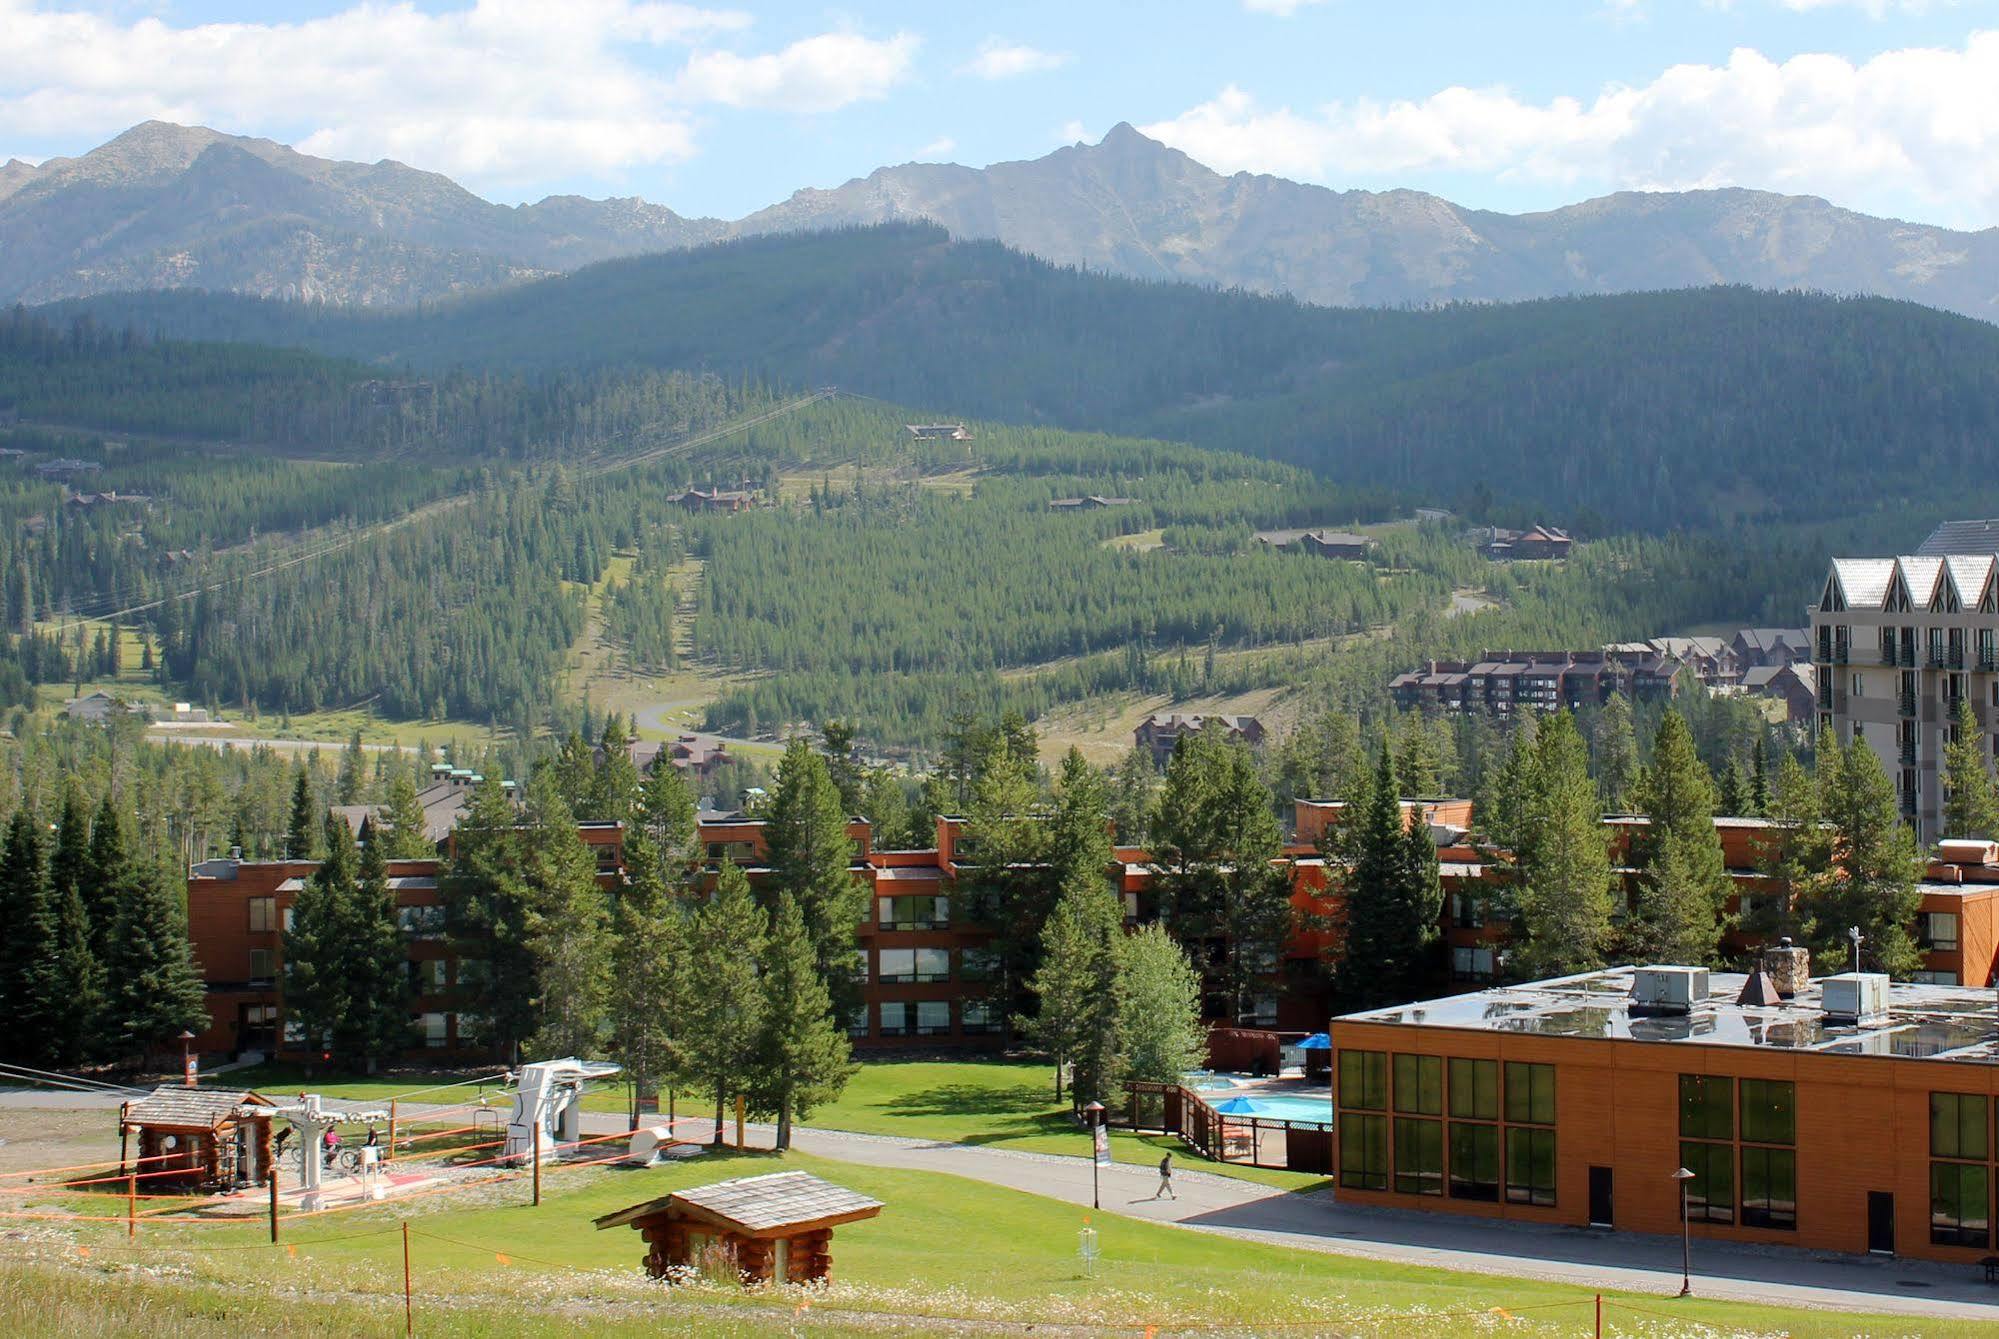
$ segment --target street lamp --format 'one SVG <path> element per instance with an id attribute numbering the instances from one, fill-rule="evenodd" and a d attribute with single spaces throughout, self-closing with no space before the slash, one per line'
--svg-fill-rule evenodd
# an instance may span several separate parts
<path id="1" fill-rule="evenodd" d="M 198 1069 L 192 1047 L 197 1037 L 190 1030 L 184 1029 L 178 1039 L 183 1047 L 183 1085 L 189 1087 L 197 1086 Z"/>
<path id="2" fill-rule="evenodd" d="M 1104 1131 L 1103 1122 L 1105 1108 L 1100 1101 L 1093 1100 L 1082 1109 L 1091 1132 L 1092 1146 L 1091 1160 L 1092 1171 L 1093 1209 L 1100 1209 L 1099 1176 L 1099 1166 L 1107 1150 L 1107 1137 Z"/>
<path id="3" fill-rule="evenodd" d="M 1689 1184 L 1696 1174 L 1683 1166 L 1670 1175 L 1679 1185 L 1681 1205 L 1683 1248 L 1683 1281 L 1679 1297 L 1691 1297 L 1690 1266 Z"/>

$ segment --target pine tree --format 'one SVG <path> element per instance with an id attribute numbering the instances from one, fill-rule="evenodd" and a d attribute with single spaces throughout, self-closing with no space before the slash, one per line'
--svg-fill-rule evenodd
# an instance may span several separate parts
<path id="1" fill-rule="evenodd" d="M 1142 1082 L 1177 1083 L 1204 1062 L 1206 1037 L 1200 1010 L 1201 980 L 1183 949 L 1164 928 L 1154 923 L 1120 938 L 1117 947 L 1115 1010 L 1119 1064 L 1124 1079 Z"/>
<path id="2" fill-rule="evenodd" d="M 632 760 L 630 747 L 633 737 L 618 713 L 612 712 L 607 715 L 600 742 L 587 813 L 579 814 L 600 821 L 614 821 L 630 823 L 640 802 L 642 781 Z M 661 764 L 671 769 L 670 764 L 662 760 Z"/>
<path id="3" fill-rule="evenodd" d="M 581 732 L 572 730 L 564 738 L 554 758 L 547 763 L 557 794 L 572 813 L 582 818 L 595 818 L 591 810 L 596 779 L 597 765 L 594 750 Z"/>
<path id="4" fill-rule="evenodd" d="M 1749 779 L 1739 756 L 1731 754 L 1727 767 L 1720 773 L 1717 797 L 1717 814 L 1728 816 L 1741 816 L 1748 802 Z"/>
<path id="5" fill-rule="evenodd" d="M 865 769 L 859 758 L 855 728 L 850 722 L 829 719 L 821 726 L 822 754 L 829 778 L 839 792 L 842 812 L 847 815 L 861 814 Z"/>
<path id="6" fill-rule="evenodd" d="M 1403 793 L 1415 797 L 1435 797 L 1442 792 L 1438 755 L 1432 738 L 1420 713 L 1402 717 L 1396 732 L 1395 774 L 1399 779 Z"/>
<path id="7" fill-rule="evenodd" d="M 606 1025 L 609 983 L 608 905 L 596 881 L 596 860 L 577 832 L 576 820 L 559 793 L 549 769 L 540 769 L 528 783 L 524 812 L 523 877 L 529 894 L 525 941 L 538 1001 L 536 1029 L 527 1046 L 534 1057 L 587 1056 L 599 1049 Z"/>
<path id="8" fill-rule="evenodd" d="M 334 1033 L 335 1053 L 366 1062 L 371 1073 L 379 1062 L 394 1059 L 411 1045 L 410 994 L 406 950 L 399 927 L 394 894 L 388 880 L 387 855 L 378 839 L 362 847 L 349 910 L 342 918 L 347 941 L 344 966 L 346 1011 Z"/>
<path id="9" fill-rule="evenodd" d="M 1038 1004 L 1034 1015 L 1016 1021 L 1031 1043 L 1048 1054 L 1055 1066 L 1057 1100 L 1063 1095 L 1065 1067 L 1073 1076 L 1070 1092 L 1072 1110 L 1095 1100 L 1105 1100 L 1117 1078 L 1116 981 L 1118 944 L 1123 935 L 1123 914 L 1115 893 L 1101 874 L 1078 876 L 1067 882 L 1043 930 L 1040 962 L 1028 984 Z"/>
<path id="10" fill-rule="evenodd" d="M 684 1071 L 681 1043 L 686 1016 L 696 1007 L 688 959 L 691 950 L 687 908 L 653 846 L 653 836 L 641 826 L 627 838 L 626 852 L 630 881 L 613 907 L 609 1015 L 612 1052 L 632 1077 L 637 1096 L 654 1097 L 662 1085 L 674 1087 Z"/>
<path id="11" fill-rule="evenodd" d="M 1271 863 L 1281 850 L 1281 832 L 1272 811 L 1272 797 L 1257 775 L 1252 754 L 1240 741 L 1207 730 L 1176 743 L 1155 821 L 1155 855 L 1163 868 L 1160 886 L 1174 931 L 1189 942 L 1218 945 L 1221 953 L 1214 984 L 1227 1000 L 1232 1019 L 1248 1017 L 1255 997 L 1271 983 L 1281 946 L 1292 925 L 1289 876 Z"/>
<path id="12" fill-rule="evenodd" d="M 1748 801 L 1748 816 L 1761 817 L 1769 812 L 1772 799 L 1770 778 L 1768 772 L 1766 743 L 1760 731 L 1753 747 L 1751 777 Z"/>
<path id="13" fill-rule="evenodd" d="M 1072 746 L 1061 763 L 1055 811 L 1050 822 L 1046 854 L 1050 877 L 1060 889 L 1079 879 L 1103 879 L 1113 856 L 1108 786 L 1102 773 L 1086 761 L 1080 751 Z"/>
<path id="14" fill-rule="evenodd" d="M 1829 875 L 1833 861 L 1833 835 L 1822 822 L 1818 782 L 1788 753 L 1781 760 L 1765 813 L 1771 824 L 1757 842 L 1756 867 L 1775 887 L 1774 891 L 1746 898 L 1741 930 L 1753 943 L 1772 944 L 1783 938 L 1805 941 L 1821 881 Z"/>
<path id="15" fill-rule="evenodd" d="M 698 857 L 696 803 L 679 771 L 667 763 L 656 766 L 643 780 L 635 824 L 648 840 L 642 857 L 656 862 L 661 881 L 671 888 L 679 886 Z M 628 867 L 633 863 L 628 853 Z"/>
<path id="16" fill-rule="evenodd" d="M 343 750 L 335 784 L 337 803 L 344 805 L 360 804 L 366 777 L 365 754 L 360 730 L 357 726 L 352 732 L 348 743 Z"/>
<path id="17" fill-rule="evenodd" d="M 108 792 L 99 805 L 91 830 L 82 891 L 91 938 L 92 954 L 101 965 L 111 962 L 113 929 L 120 912 L 124 894 L 122 885 L 130 870 L 122 817 Z"/>
<path id="18" fill-rule="evenodd" d="M 1583 741 L 1571 715 L 1559 711 L 1540 720 L 1529 743 L 1517 749 L 1514 779 L 1520 799 L 1514 893 L 1522 935 L 1509 956 L 1512 973 L 1526 978 L 1563 975 L 1602 967 L 1610 936 L 1613 905 L 1609 856 L 1598 809 L 1599 795 L 1588 774 Z"/>
<path id="19" fill-rule="evenodd" d="M 1149 750 L 1134 745 L 1114 769 L 1111 782 L 1111 813 L 1117 842 L 1125 845 L 1140 846 L 1147 842 L 1153 794 L 1158 782 L 1158 773 Z"/>
<path id="20" fill-rule="evenodd" d="M 1999 789 L 1987 764 L 1987 747 L 1968 697 L 1959 699 L 1951 738 L 1945 749 L 1943 762 L 1945 795 L 1943 818 L 1943 837 L 1990 840 L 1999 837 Z"/>
<path id="21" fill-rule="evenodd" d="M 206 1028 L 208 1020 L 202 974 L 194 959 L 185 917 L 185 883 L 177 871 L 132 863 L 119 880 L 121 898 L 111 937 L 112 951 L 107 961 L 110 1049 L 114 1054 L 154 1054 L 170 1046 L 183 1030 Z"/>
<path id="22" fill-rule="evenodd" d="M 1432 979 L 1441 897 L 1434 852 L 1426 824 L 1404 824 L 1396 772 L 1386 745 L 1380 753 L 1366 809 L 1358 818 L 1352 867 L 1343 874 L 1345 908 L 1337 989 L 1342 1000 L 1351 1009 L 1365 1009 L 1418 996 Z"/>
<path id="23" fill-rule="evenodd" d="M 1807 941 L 1820 968 L 1837 970 L 1849 962 L 1848 927 L 1858 927 L 1864 938 L 1862 964 L 1850 964 L 1853 969 L 1883 971 L 1902 979 L 1921 965 L 1921 957 L 1910 931 L 1922 899 L 1917 885 L 1925 866 L 1911 830 L 1901 821 L 1893 785 L 1872 750 L 1864 744 L 1844 746 L 1828 735 L 1819 743 L 1818 770 L 1822 816 L 1833 828 L 1834 856 L 1830 869 L 1813 892 Z"/>
<path id="24" fill-rule="evenodd" d="M 0 850 L 0 921 L 8 930 L 0 940 L 0 1007 L 10 1024 L 10 1037 L 3 1051 L 32 1062 L 47 1062 L 46 1030 L 58 1024 L 63 1001 L 51 994 L 57 984 L 50 969 L 56 950 L 56 919 L 49 904 L 47 853 L 41 838 L 40 825 L 25 804 L 15 810 L 8 824 L 4 848 Z"/>
<path id="25" fill-rule="evenodd" d="M 1631 955 L 1652 961 L 1701 964 L 1716 960 L 1727 901 L 1734 891 L 1713 822 L 1716 793 L 1711 774 L 1700 759 L 1684 716 L 1669 709 L 1662 718 L 1654 740 L 1652 766 L 1645 772 L 1636 797 L 1649 822 L 1642 840 L 1634 840 L 1634 862 L 1642 870 L 1627 935 Z"/>
<path id="26" fill-rule="evenodd" d="M 388 801 L 371 826 L 371 843 L 384 846 L 384 856 L 389 859 L 420 859 L 436 855 L 436 844 L 427 836 L 425 815 L 413 780 L 408 771 L 399 768 L 390 782 Z"/>
<path id="27" fill-rule="evenodd" d="M 324 858 L 304 883 L 293 903 L 291 926 L 284 932 L 285 1002 L 287 1022 L 295 1026 L 313 1050 L 349 1062 L 357 1058 L 351 1050 L 339 1049 L 353 1040 L 345 1025 L 352 1009 L 350 956 L 353 949 L 350 918 L 355 899 L 355 850 L 344 822 L 330 814 L 323 822 Z"/>
<path id="28" fill-rule="evenodd" d="M 764 830 L 771 873 L 766 892 L 776 902 L 788 897 L 796 903 L 812 942 L 816 967 L 832 992 L 830 1003 L 836 1017 L 845 1019 L 859 1002 L 859 987 L 853 971 L 856 929 L 868 909 L 867 889 L 851 873 L 854 850 L 840 796 L 822 760 L 801 737 L 791 740 L 779 765 L 775 791 Z"/>
<path id="29" fill-rule="evenodd" d="M 817 966 L 815 946 L 796 898 L 780 893 L 761 957 L 762 1029 L 757 1048 L 756 1073 L 748 1089 L 749 1106 L 760 1116 L 776 1120 L 775 1149 L 789 1150 L 794 1118 L 808 1118 L 814 1108 L 838 1097 L 852 1071 L 849 1040 L 844 1027 L 835 1022 L 827 982 Z"/>
<path id="30" fill-rule="evenodd" d="M 70 1070 L 94 1056 L 105 1005 L 103 972 L 91 950 L 89 925 L 79 887 L 74 882 L 50 890 L 55 919 L 54 946 L 49 975 L 49 998 L 58 1005 L 50 1011 L 44 1050 L 58 1069 Z"/>
<path id="31" fill-rule="evenodd" d="M 512 1057 L 537 1026 L 535 962 L 528 948 L 530 893 L 524 874 L 523 837 L 516 827 L 517 812 L 496 778 L 490 776 L 478 785 L 454 833 L 453 856 L 440 881 L 448 934 L 458 947 L 460 958 L 482 958 L 489 964 L 468 1001 L 476 1014 L 485 1019 L 491 1037 L 504 1053 Z"/>
<path id="32" fill-rule="evenodd" d="M 311 784 L 305 766 L 301 763 L 296 773 L 284 845 L 284 857 L 289 860 L 306 860 L 314 858 L 321 816 L 314 802 Z"/>
<path id="33" fill-rule="evenodd" d="M 763 1030 L 764 997 L 757 975 L 769 923 L 752 896 L 746 875 L 732 863 L 723 863 L 713 896 L 696 917 L 689 960 L 690 978 L 699 986 L 691 995 L 685 1033 L 689 1079 L 713 1091 L 715 1102 L 715 1144 L 721 1146 L 726 1103 L 733 1094 L 745 1094 L 757 1074 L 756 1049 Z"/>
<path id="34" fill-rule="evenodd" d="M 1621 694 L 1613 694 L 1599 713 L 1592 736 L 1593 763 L 1603 810 L 1612 814 L 1626 811 L 1641 773 L 1634 722 L 1629 701 Z"/>

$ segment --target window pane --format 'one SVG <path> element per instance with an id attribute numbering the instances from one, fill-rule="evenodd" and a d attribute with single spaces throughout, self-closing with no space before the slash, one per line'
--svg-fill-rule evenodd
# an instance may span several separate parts
<path id="1" fill-rule="evenodd" d="M 1379 1111 L 1386 1107 L 1386 1054 L 1378 1051 L 1342 1051 L 1339 1056 L 1339 1104 L 1344 1107 Z"/>
<path id="2" fill-rule="evenodd" d="M 1984 1160 L 1987 1156 L 1986 1113 L 1987 1099 L 1982 1095 L 1943 1093 L 1931 1093 L 1931 1153 L 1934 1157 Z"/>
<path id="3" fill-rule="evenodd" d="M 1383 1190 L 1387 1188 L 1387 1159 L 1386 1117 L 1354 1115 L 1341 1117 L 1339 1123 L 1340 1155 L 1340 1185 L 1349 1188 Z"/>
<path id="4" fill-rule="evenodd" d="M 1740 1082 L 1742 1139 L 1749 1142 L 1787 1144 L 1794 1143 L 1794 1086 L 1791 1082 L 1744 1079 Z"/>
<path id="5" fill-rule="evenodd" d="M 921 1001 L 916 1006 L 917 1035 L 941 1035 L 950 1031 L 950 1003 L 946 1001 Z"/>
<path id="6" fill-rule="evenodd" d="M 879 1005 L 880 1036 L 897 1036 L 906 1035 L 908 1028 L 908 1006 L 901 1002 L 884 1002 Z"/>
<path id="7" fill-rule="evenodd" d="M 1553 1124 L 1555 1120 L 1554 1069 L 1552 1065 L 1515 1062 L 1506 1062 L 1506 1119 L 1513 1123 Z"/>
<path id="8" fill-rule="evenodd" d="M 1937 1162 L 1931 1164 L 1931 1234 L 1933 1243 L 1979 1247 L 1990 1245 L 1989 1169 L 1982 1165 Z"/>
<path id="9" fill-rule="evenodd" d="M 1512 1202 L 1540 1205 L 1555 1204 L 1555 1138 L 1553 1130 L 1510 1129 L 1506 1131 L 1507 1199 Z"/>
<path id="10" fill-rule="evenodd" d="M 1790 1229 L 1796 1226 L 1795 1155 L 1790 1149 L 1755 1148 L 1745 1147 L 1742 1151 L 1742 1222 L 1747 1226 Z"/>
<path id="11" fill-rule="evenodd" d="M 1681 1075 L 1679 1079 L 1680 1103 L 1680 1135 L 1690 1139 L 1729 1139 L 1733 1138 L 1732 1091 L 1733 1082 L 1730 1078 L 1698 1075 Z"/>
<path id="12" fill-rule="evenodd" d="M 1442 1060 L 1438 1057 L 1403 1055 L 1394 1056 L 1394 1098 L 1396 1111 L 1439 1116 L 1442 1112 Z"/>
<path id="13" fill-rule="evenodd" d="M 1395 1122 L 1395 1189 L 1400 1193 L 1438 1195 L 1443 1194 L 1443 1126 L 1440 1120 L 1398 1118 Z"/>
<path id="14" fill-rule="evenodd" d="M 920 948 L 915 951 L 915 972 L 919 981 L 932 982 L 948 981 L 950 972 L 950 954 L 947 948 Z"/>
<path id="15" fill-rule="evenodd" d="M 1471 1200 L 1497 1201 L 1499 1192 L 1499 1129 L 1492 1125 L 1454 1123 L 1450 1127 L 1450 1193 L 1452 1197 Z"/>
<path id="16" fill-rule="evenodd" d="M 1456 1117 L 1480 1120 L 1496 1120 L 1498 1116 L 1498 1065 L 1496 1061 L 1452 1058 L 1449 1063 L 1450 1098 L 1451 1114 Z"/>
<path id="17" fill-rule="evenodd" d="M 1695 1176 L 1686 1185 L 1687 1214 L 1690 1220 L 1729 1223 L 1734 1222 L 1733 1145 L 1683 1142 L 1680 1147 L 1681 1165 Z"/>

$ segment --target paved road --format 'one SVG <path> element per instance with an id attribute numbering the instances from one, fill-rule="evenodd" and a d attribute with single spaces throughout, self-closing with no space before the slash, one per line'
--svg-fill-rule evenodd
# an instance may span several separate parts
<path id="1" fill-rule="evenodd" d="M 1099 1170 L 1103 1211 L 1273 1244 L 1404 1264 L 1671 1296 L 1679 1289 L 1680 1246 L 1677 1239 L 1521 1224 L 1503 1226 L 1438 1214 L 1341 1206 L 1331 1192 L 1285 1193 L 1258 1184 L 1199 1171 L 1197 1160 L 1176 1158 L 1175 1199 L 1153 1199 L 1157 1176 L 1150 1166 L 1116 1165 Z M 1695 1245 L 1696 1293 L 1707 1298 L 1846 1311 L 1988 1321 L 1999 1334 L 1999 1290 L 1985 1286 L 1969 1268 L 1702 1242 Z M 830 1159 L 944 1173 L 1087 1206 L 1093 1194 L 1088 1160 L 958 1144 L 806 1128 L 794 1132 L 798 1149 Z M 4 1089 L 0 1108 L 116 1107 L 117 1097 Z M 585 1113 L 585 1135 L 609 1134 L 626 1128 L 622 1115 Z M 683 1117 L 677 1125 L 682 1137 L 704 1139 L 713 1129 L 707 1120 Z M 750 1126 L 751 1142 L 768 1145 L 770 1127 Z M 421 1106 L 404 1104 L 405 1117 L 420 1116 Z"/>

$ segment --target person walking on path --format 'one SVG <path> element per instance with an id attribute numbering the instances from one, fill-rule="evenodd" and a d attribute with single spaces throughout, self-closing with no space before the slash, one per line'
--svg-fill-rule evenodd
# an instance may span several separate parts
<path id="1" fill-rule="evenodd" d="M 1159 1166 L 1160 1183 L 1151 1199 L 1156 1200 L 1163 1195 L 1168 1198 L 1177 1199 L 1172 1187 L 1172 1159 L 1170 1152 L 1162 1157 Z"/>

